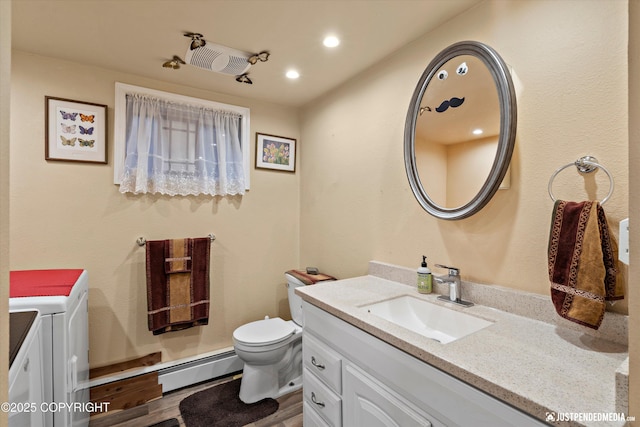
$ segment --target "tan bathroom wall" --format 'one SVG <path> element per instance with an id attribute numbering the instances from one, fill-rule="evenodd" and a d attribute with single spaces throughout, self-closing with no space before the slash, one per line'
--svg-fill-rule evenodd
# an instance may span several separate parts
<path id="1" fill-rule="evenodd" d="M 489 176 L 498 145 L 498 136 L 497 136 L 462 142 L 447 146 L 447 156 L 449 167 L 447 189 L 447 207 L 457 207 L 462 206 L 474 198 L 481 189 L 485 179 Z"/>
<path id="2" fill-rule="evenodd" d="M 640 276 L 640 241 L 637 224 L 640 224 L 640 200 L 637 196 L 640 192 L 640 119 L 640 82 L 637 77 L 640 73 L 640 0 L 631 0 L 629 4 L 629 115 L 629 165 L 630 169 L 629 178 L 629 190 L 631 195 L 629 203 L 629 212 L 631 232 L 630 237 L 630 258 L 629 275 L 630 279 L 629 294 L 629 359 L 630 364 L 629 391 L 629 414 L 636 417 L 636 422 L 631 425 L 640 425 L 640 288 L 636 279 Z"/>
<path id="3" fill-rule="evenodd" d="M 14 51 L 11 90 L 11 177 L 10 194 L 11 246 L 10 269 L 84 268 L 88 270 L 90 283 L 89 303 L 90 364 L 94 367 L 160 351 L 164 362 L 232 346 L 232 331 L 239 325 L 266 316 L 289 316 L 284 271 L 298 266 L 300 174 L 255 170 L 255 131 L 300 139 L 296 110 L 159 82 L 95 67 Z M 156 195 L 122 195 L 113 183 L 113 148 L 114 82 L 120 82 L 247 107 L 251 108 L 251 189 L 242 197 L 171 197 Z M 217 237 L 211 248 L 211 303 L 209 325 L 153 337 L 147 328 L 145 274 L 145 250 L 136 244 L 136 238 L 156 239 L 207 236 L 211 232 Z M 109 165 L 44 161 L 44 95 L 109 105 Z"/>
<path id="4" fill-rule="evenodd" d="M 11 53 L 11 2 L 0 2 L 0 348 L 5 349 L 9 348 L 9 338 L 8 334 L 9 326 L 8 302 L 9 290 L 9 195 L 10 188 L 9 184 L 10 114 L 10 99 Z M 8 375 L 9 353 L 3 350 L 0 354 L 0 402 L 8 402 Z M 0 426 L 7 426 L 7 413 L 0 411 Z"/>
<path id="5" fill-rule="evenodd" d="M 614 174 L 616 190 L 604 207 L 614 235 L 618 234 L 618 222 L 628 216 L 628 71 L 627 67 L 628 5 L 626 1 L 525 0 L 521 1 L 487 1 L 446 23 L 305 108 L 302 115 L 302 136 L 306 147 L 302 158 L 301 235 L 301 263 L 316 262 L 319 267 L 343 278 L 367 273 L 367 262 L 372 259 L 417 268 L 424 253 L 432 266 L 436 263 L 460 267 L 463 279 L 548 295 L 547 244 L 553 203 L 547 192 L 547 183 L 556 169 L 585 155 L 593 155 Z M 460 221 L 439 220 L 426 213 L 417 203 L 407 181 L 403 159 L 403 134 L 406 114 L 415 85 L 430 60 L 445 47 L 462 40 L 477 40 L 492 46 L 514 70 L 522 86 L 518 99 L 518 124 L 516 146 L 511 165 L 511 189 L 499 192 L 480 213 Z M 610 185 L 604 172 L 582 178 L 573 167 L 560 174 L 554 184 L 555 197 L 572 200 L 603 199 Z M 627 312 L 627 300 L 614 306 L 616 311 Z M 621 268 L 625 283 L 628 269 Z M 431 179 L 430 172 L 420 179 Z M 433 269 L 439 275 L 445 270 Z"/>

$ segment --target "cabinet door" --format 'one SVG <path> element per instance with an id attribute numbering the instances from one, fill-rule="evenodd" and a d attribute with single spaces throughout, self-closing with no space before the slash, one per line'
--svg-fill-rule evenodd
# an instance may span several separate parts
<path id="1" fill-rule="evenodd" d="M 410 407 L 408 403 L 385 386 L 352 365 L 348 364 L 345 368 L 343 397 L 344 425 L 355 427 L 409 427 L 418 426 L 427 427 L 432 426 L 431 422 Z"/>

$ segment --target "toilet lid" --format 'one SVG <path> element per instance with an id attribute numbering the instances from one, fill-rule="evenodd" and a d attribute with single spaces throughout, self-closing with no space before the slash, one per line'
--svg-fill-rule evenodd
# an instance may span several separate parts
<path id="1" fill-rule="evenodd" d="M 295 328 L 289 323 L 280 318 L 274 318 L 256 321 L 241 326 L 234 331 L 233 338 L 238 341 L 248 345 L 264 345 L 274 343 L 286 339 L 295 332 Z"/>

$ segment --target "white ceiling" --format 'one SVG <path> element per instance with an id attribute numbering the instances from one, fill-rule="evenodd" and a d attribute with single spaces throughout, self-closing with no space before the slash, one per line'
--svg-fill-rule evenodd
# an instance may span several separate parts
<path id="1" fill-rule="evenodd" d="M 12 0 L 12 43 L 14 49 L 82 63 L 221 93 L 267 101 L 290 106 L 301 106 L 324 94 L 395 51 L 476 4 L 481 0 Z M 178 70 L 163 68 L 162 64 L 176 55 L 184 59 L 190 40 L 182 35 L 186 32 L 200 32 L 208 41 L 248 52 L 270 51 L 269 62 L 255 64 L 249 71 L 252 85 L 235 82 L 235 77 L 185 65 Z M 341 45 L 331 51 L 322 45 L 322 39 L 329 32 L 341 37 Z M 298 69 L 302 76 L 297 80 L 285 79 L 284 74 L 289 67 Z"/>

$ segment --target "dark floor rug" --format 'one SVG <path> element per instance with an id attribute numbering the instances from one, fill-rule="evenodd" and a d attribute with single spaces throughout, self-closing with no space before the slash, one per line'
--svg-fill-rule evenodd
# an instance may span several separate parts
<path id="1" fill-rule="evenodd" d="M 196 393 L 181 400 L 179 407 L 184 422 L 187 427 L 239 427 L 259 420 L 277 411 L 279 404 L 275 399 L 267 398 L 252 404 L 246 404 L 241 401 L 238 395 L 239 393 L 241 380 L 237 379 Z"/>
<path id="2" fill-rule="evenodd" d="M 176 418 L 172 418 L 172 419 L 165 420 L 161 422 L 152 425 L 148 427 L 179 427 L 179 422 Z"/>

